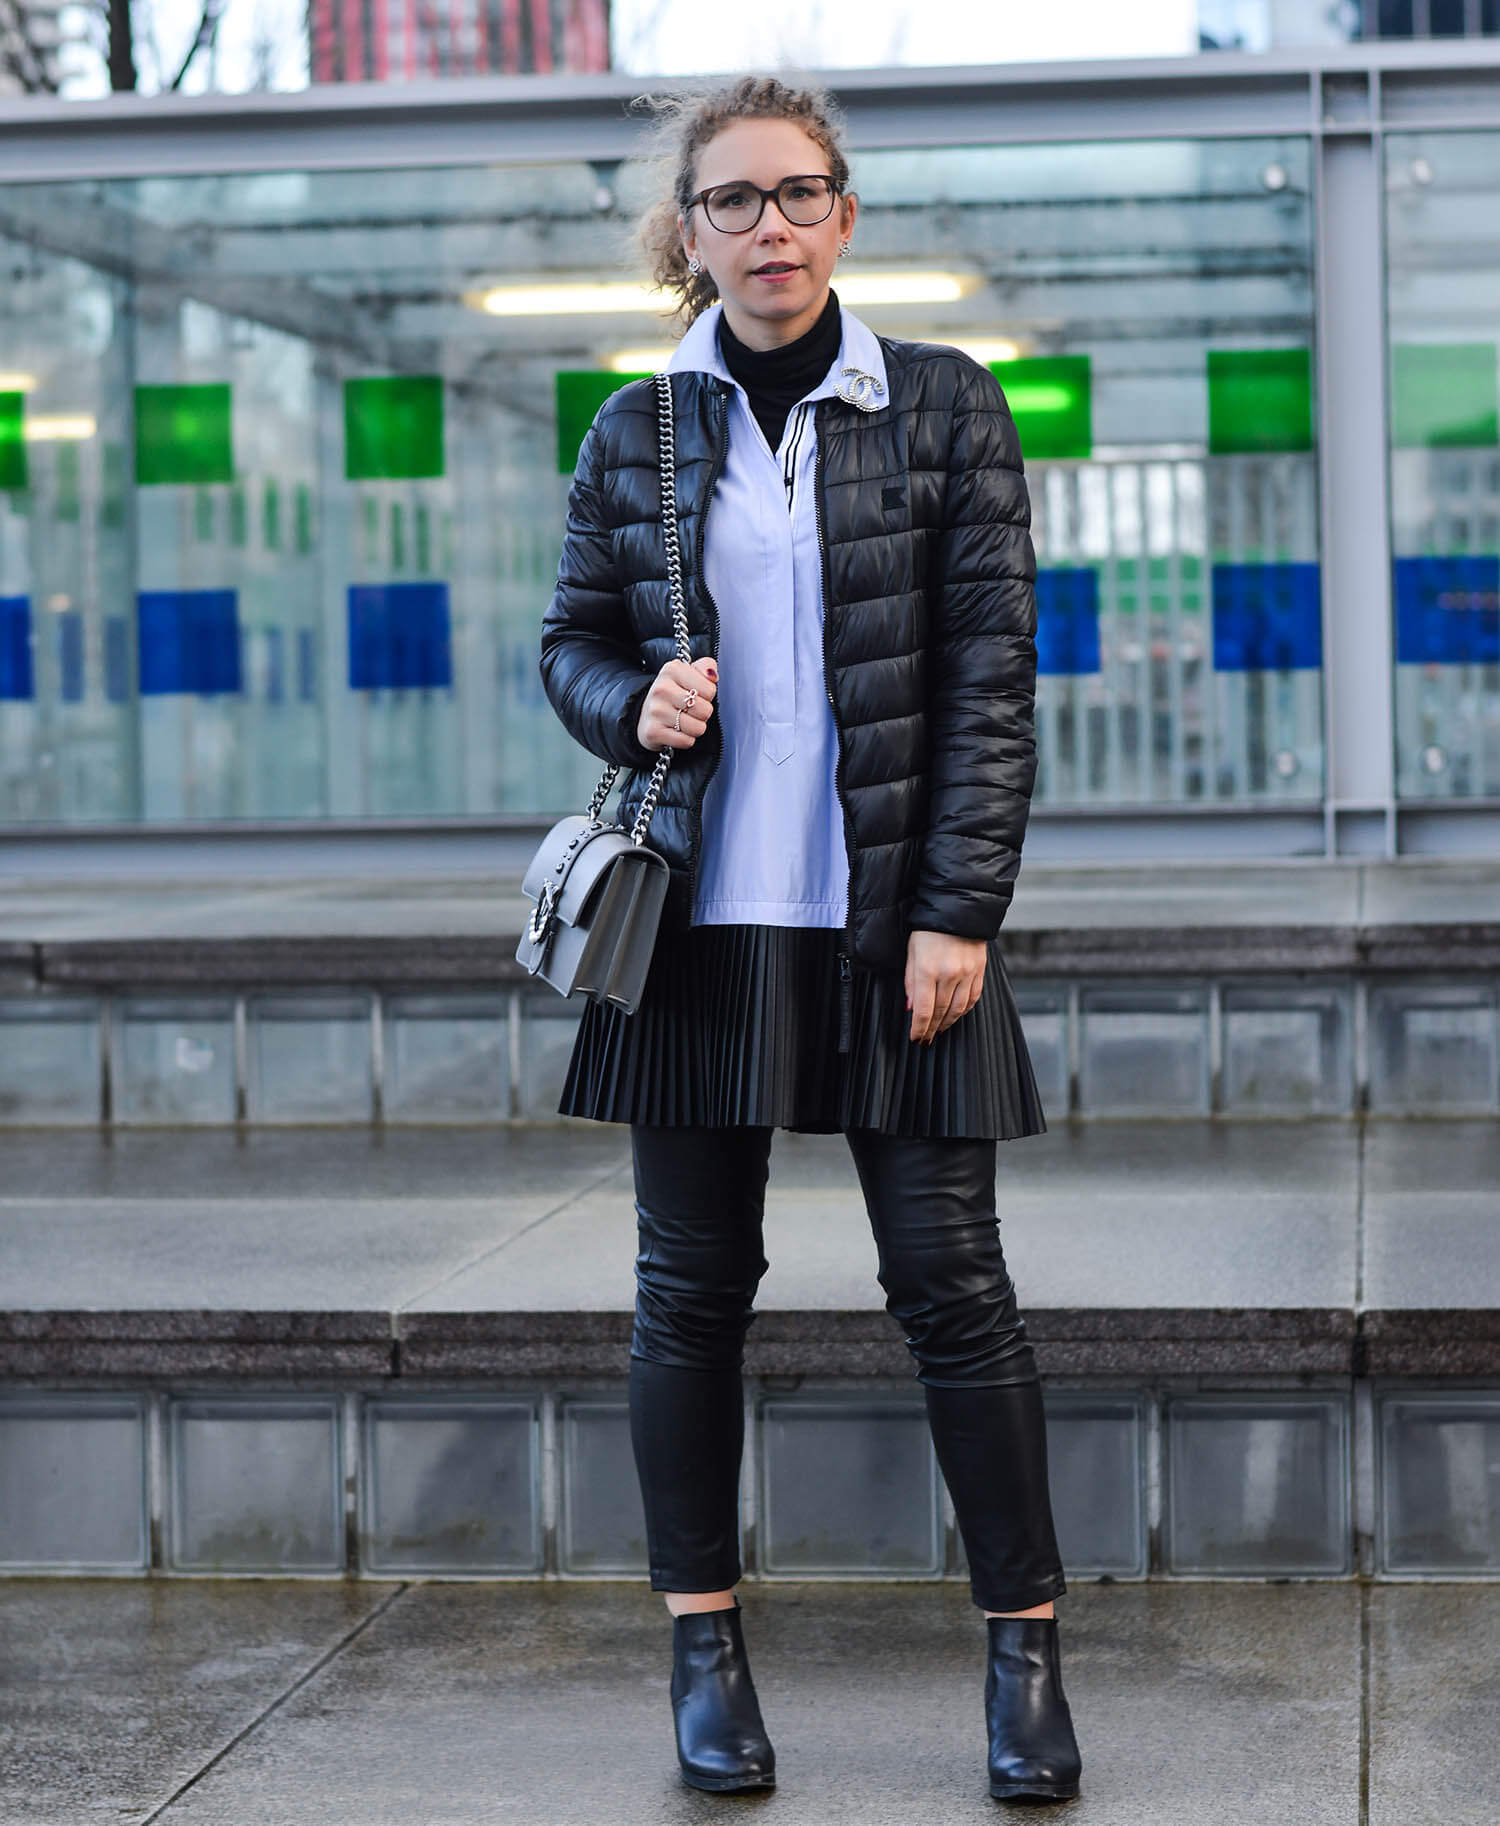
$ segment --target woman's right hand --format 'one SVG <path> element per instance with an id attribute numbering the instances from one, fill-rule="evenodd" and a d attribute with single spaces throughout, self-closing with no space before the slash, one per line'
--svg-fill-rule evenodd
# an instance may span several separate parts
<path id="1" fill-rule="evenodd" d="M 675 658 L 664 664 L 644 698 L 637 726 L 637 738 L 644 747 L 653 750 L 690 747 L 706 730 L 716 692 L 717 664 L 711 657 L 704 657 L 689 664 Z M 678 713 L 690 691 L 697 694 L 691 708 L 682 712 L 678 728 Z"/>

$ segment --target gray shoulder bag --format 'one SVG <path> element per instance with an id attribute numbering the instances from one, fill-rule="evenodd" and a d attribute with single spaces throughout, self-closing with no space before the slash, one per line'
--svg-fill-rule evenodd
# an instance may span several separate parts
<path id="1" fill-rule="evenodd" d="M 633 1013 L 639 1004 L 652 955 L 670 875 L 665 857 L 644 845 L 645 834 L 674 751 L 661 749 L 631 831 L 601 820 L 602 808 L 620 770 L 615 764 L 605 770 L 585 813 L 566 816 L 548 832 L 525 873 L 522 890 L 535 904 L 515 954 L 531 976 L 543 978 L 567 998 L 576 993 Z M 691 664 L 678 537 L 672 395 L 668 375 L 657 374 L 661 501 L 677 657 Z"/>

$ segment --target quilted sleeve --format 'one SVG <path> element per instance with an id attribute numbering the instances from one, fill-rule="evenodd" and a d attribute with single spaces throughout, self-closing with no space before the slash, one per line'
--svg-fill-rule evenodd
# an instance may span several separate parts
<path id="1" fill-rule="evenodd" d="M 1018 872 L 1036 769 L 1034 714 L 1036 666 L 1035 556 L 1030 533 L 1030 506 L 1019 441 L 1003 392 L 988 370 L 964 356 L 955 391 L 945 505 L 932 574 L 929 726 L 932 731 L 928 824 L 909 927 L 989 939 L 1001 928 Z"/>
<path id="2" fill-rule="evenodd" d="M 539 668 L 544 690 L 554 710 L 574 739 L 600 758 L 629 768 L 650 768 L 657 755 L 638 741 L 635 733 L 643 700 L 656 673 L 647 667 L 629 623 L 604 508 L 603 491 L 604 427 L 611 402 L 607 401 L 582 442 L 569 499 L 555 592 L 542 620 Z"/>

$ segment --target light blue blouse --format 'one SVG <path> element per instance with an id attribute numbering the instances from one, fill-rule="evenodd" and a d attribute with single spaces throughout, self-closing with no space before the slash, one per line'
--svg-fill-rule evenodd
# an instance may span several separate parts
<path id="1" fill-rule="evenodd" d="M 704 579 L 719 611 L 719 678 L 715 704 L 723 735 L 722 758 L 705 794 L 694 924 L 755 924 L 840 927 L 847 918 L 848 860 L 835 780 L 837 739 L 822 657 L 823 571 L 814 495 L 815 428 L 812 402 L 834 396 L 846 365 L 875 378 L 875 399 L 885 399 L 886 369 L 874 332 L 841 306 L 842 345 L 825 378 L 790 411 L 779 448 L 773 452 L 717 347 L 722 304 L 716 303 L 693 321 L 666 368 L 708 371 L 730 385 L 729 444 L 705 523 Z"/>

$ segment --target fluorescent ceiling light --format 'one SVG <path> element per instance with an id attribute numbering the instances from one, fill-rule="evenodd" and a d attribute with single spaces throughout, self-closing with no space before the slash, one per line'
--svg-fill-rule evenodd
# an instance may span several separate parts
<path id="1" fill-rule="evenodd" d="M 520 317 L 573 314 L 666 313 L 675 303 L 666 291 L 631 281 L 571 282 L 496 286 L 466 295 L 466 301 L 491 316 Z M 956 302 L 977 283 L 971 277 L 952 273 L 894 270 L 840 275 L 837 289 L 841 298 L 852 306 Z"/>
<path id="2" fill-rule="evenodd" d="M 952 342 L 976 361 L 986 365 L 993 362 L 1009 362 L 1020 358 L 1022 352 L 1019 344 L 1013 340 L 1003 339 L 956 339 Z"/>
<path id="3" fill-rule="evenodd" d="M 860 272 L 839 276 L 836 288 L 841 299 L 852 307 L 891 304 L 941 303 L 959 301 L 974 284 L 973 280 L 954 273 L 889 271 L 885 272 Z"/>
<path id="4" fill-rule="evenodd" d="M 655 373 L 664 368 L 674 352 L 675 344 L 658 344 L 639 347 L 618 349 L 604 358 L 603 366 L 610 371 L 621 373 Z"/>
<path id="5" fill-rule="evenodd" d="M 657 312 L 671 308 L 672 300 L 662 291 L 633 282 L 604 282 L 565 283 L 492 287 L 478 295 L 479 308 L 493 316 L 543 316 L 569 314 L 610 314 L 626 312 Z"/>
<path id="6" fill-rule="evenodd" d="M 0 393 L 26 393 L 34 390 L 38 384 L 37 377 L 33 374 L 21 372 L 0 372 Z"/>
<path id="7" fill-rule="evenodd" d="M 34 416 L 28 415 L 24 421 L 24 435 L 28 441 L 41 441 L 86 440 L 94 437 L 97 429 L 95 417 L 84 414 L 55 414 Z"/>

